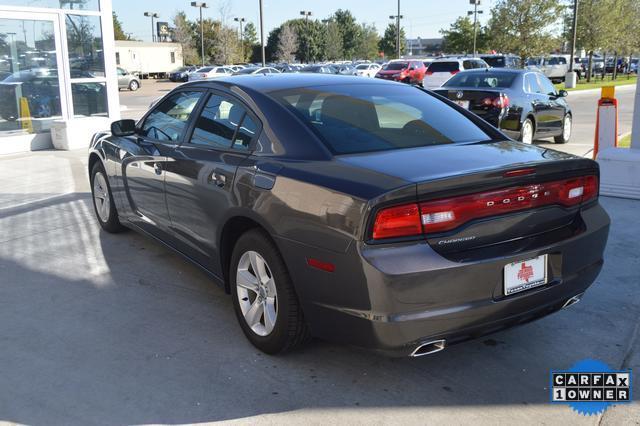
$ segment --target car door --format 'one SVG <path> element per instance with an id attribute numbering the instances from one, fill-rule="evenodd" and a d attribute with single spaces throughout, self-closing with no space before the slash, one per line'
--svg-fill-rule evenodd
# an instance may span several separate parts
<path id="1" fill-rule="evenodd" d="M 548 97 L 544 92 L 544 90 L 540 84 L 538 77 L 539 73 L 531 72 L 524 75 L 524 79 L 525 91 L 535 118 L 535 131 L 536 135 L 541 135 L 550 132 L 550 124 L 554 119 L 549 106 Z"/>
<path id="2" fill-rule="evenodd" d="M 126 200 L 132 214 L 130 220 L 145 230 L 164 240 L 170 240 L 168 231 L 169 219 L 165 196 L 165 167 L 172 161 L 170 157 L 175 147 L 182 141 L 192 112 L 205 91 L 191 90 L 183 90 L 172 94 L 157 104 L 145 117 L 139 125 L 135 135 L 126 149 L 126 154 L 122 156 L 122 175 Z"/>
<path id="3" fill-rule="evenodd" d="M 191 135 L 184 143 L 174 149 L 173 157 L 174 161 L 167 165 L 166 178 L 167 204 L 173 232 L 177 237 L 180 250 L 202 265 L 217 273 L 221 272 L 219 268 L 218 237 L 225 215 L 231 207 L 235 205 L 234 180 L 237 167 L 250 155 L 250 149 L 261 127 L 258 120 L 243 103 L 234 97 L 212 90 L 192 126 Z"/>
<path id="4" fill-rule="evenodd" d="M 124 69 L 123 69 L 119 67 L 117 68 L 118 86 L 120 88 L 127 88 L 129 84 L 127 73 Z"/>
<path id="5" fill-rule="evenodd" d="M 543 75 L 538 73 L 536 75 L 540 86 L 545 96 L 545 101 L 547 105 L 546 111 L 548 116 L 547 124 L 548 131 L 556 135 L 561 133 L 562 131 L 564 117 L 566 113 L 567 107 L 566 100 L 563 98 L 558 96 L 558 92 L 552 82 L 548 78 Z"/>

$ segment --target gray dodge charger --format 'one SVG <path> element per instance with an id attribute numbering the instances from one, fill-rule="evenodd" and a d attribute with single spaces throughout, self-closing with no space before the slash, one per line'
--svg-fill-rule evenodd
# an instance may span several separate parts
<path id="1" fill-rule="evenodd" d="M 100 226 L 109 233 L 131 228 L 157 239 L 203 269 L 230 294 L 241 329 L 252 344 L 269 355 L 287 351 L 315 336 L 400 356 L 420 356 L 442 350 L 449 345 L 540 318 L 577 302 L 601 271 L 610 218 L 598 202 L 599 172 L 595 161 L 513 141 L 480 118 L 437 94 L 405 84 L 346 76 L 285 74 L 231 77 L 183 84 L 163 97 L 140 121 L 122 120 L 113 123 L 109 132 L 95 134 L 89 151 L 89 171 L 96 214 Z"/>

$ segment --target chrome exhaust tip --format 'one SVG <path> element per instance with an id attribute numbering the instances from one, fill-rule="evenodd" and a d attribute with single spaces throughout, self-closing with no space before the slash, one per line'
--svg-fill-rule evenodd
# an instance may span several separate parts
<path id="1" fill-rule="evenodd" d="M 584 293 L 582 293 L 568 299 L 564 304 L 561 309 L 565 309 L 579 302 L 581 299 Z"/>
<path id="2" fill-rule="evenodd" d="M 436 340 L 428 342 L 423 343 L 417 346 L 415 350 L 410 354 L 410 357 L 418 357 L 435 353 L 444 350 L 446 346 L 446 340 L 440 339 L 441 340 Z"/>

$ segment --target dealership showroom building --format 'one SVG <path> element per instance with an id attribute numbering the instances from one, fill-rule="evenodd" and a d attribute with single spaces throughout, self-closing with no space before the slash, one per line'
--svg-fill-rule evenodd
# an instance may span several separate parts
<path id="1" fill-rule="evenodd" d="M 51 147 L 70 148 L 88 145 L 88 138 L 96 131 L 108 127 L 108 122 L 119 118 L 119 110 L 111 0 L 0 0 L 0 154 L 27 151 Z"/>

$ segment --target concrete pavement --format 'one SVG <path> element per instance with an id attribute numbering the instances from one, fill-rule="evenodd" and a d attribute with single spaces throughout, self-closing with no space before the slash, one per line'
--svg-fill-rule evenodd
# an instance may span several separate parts
<path id="1" fill-rule="evenodd" d="M 607 198 L 600 199 L 613 218 L 603 272 L 581 303 L 537 322 L 452 347 L 431 356 L 415 359 L 388 359 L 358 349 L 317 341 L 287 356 L 271 357 L 257 352 L 244 338 L 233 314 L 231 300 L 200 271 L 164 247 L 133 232 L 116 235 L 103 233 L 94 219 L 87 180 L 85 152 L 40 152 L 0 157 L 0 421 L 40 425 L 187 423 L 219 421 L 267 424 L 393 423 L 412 424 L 638 424 L 640 403 L 612 407 L 603 416 L 583 417 L 566 407 L 549 404 L 549 370 L 563 369 L 584 358 L 598 358 L 614 368 L 640 368 L 640 254 L 639 202 Z M 633 384 L 638 395 L 640 381 L 636 373 Z"/>

